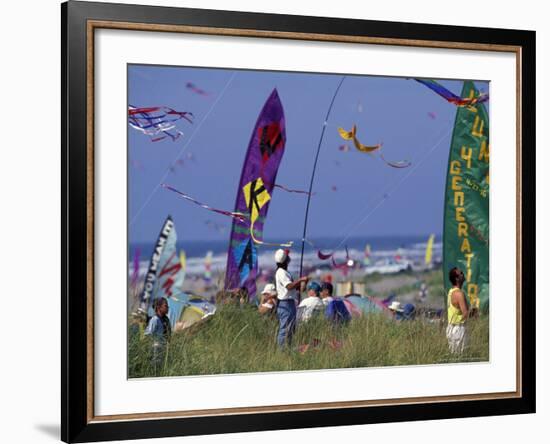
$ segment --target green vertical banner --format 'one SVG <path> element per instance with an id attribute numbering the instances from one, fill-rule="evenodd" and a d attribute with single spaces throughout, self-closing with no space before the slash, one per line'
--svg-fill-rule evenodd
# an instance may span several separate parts
<path id="1" fill-rule="evenodd" d="M 463 288 L 470 308 L 477 308 L 484 312 L 488 312 L 489 306 L 489 117 L 483 104 L 456 108 L 457 112 L 450 150 L 445 196 L 443 249 L 443 268 L 445 287 L 445 305 L 447 301 L 446 295 L 451 286 L 448 277 L 449 270 L 454 267 L 459 267 L 464 273 L 466 280 Z M 461 97 L 475 97 L 479 94 L 472 81 L 466 81 L 463 87 Z"/>

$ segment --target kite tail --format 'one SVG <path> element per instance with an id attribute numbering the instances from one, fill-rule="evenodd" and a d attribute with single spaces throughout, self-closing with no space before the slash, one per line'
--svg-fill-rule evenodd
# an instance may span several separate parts
<path id="1" fill-rule="evenodd" d="M 292 247 L 293 243 L 292 241 L 285 243 L 271 243 L 262 241 L 255 238 L 254 234 L 253 223 L 252 223 L 250 227 L 250 234 L 253 241 L 255 243 L 259 245 L 267 246 L 280 247 L 285 247 L 289 248 Z"/>

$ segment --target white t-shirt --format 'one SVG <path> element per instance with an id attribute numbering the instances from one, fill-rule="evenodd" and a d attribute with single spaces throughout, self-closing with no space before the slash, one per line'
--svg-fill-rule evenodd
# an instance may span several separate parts
<path id="1" fill-rule="evenodd" d="M 319 297 L 315 297 L 309 296 L 302 300 L 298 307 L 299 312 L 301 321 L 307 321 L 317 312 L 322 312 L 324 309 L 324 305 Z"/>
<path id="2" fill-rule="evenodd" d="M 275 275 L 276 288 L 277 292 L 277 298 L 280 300 L 292 299 L 296 299 L 296 290 L 289 290 L 285 287 L 289 284 L 293 282 L 292 278 L 289 272 L 282 268 L 278 268 Z"/>

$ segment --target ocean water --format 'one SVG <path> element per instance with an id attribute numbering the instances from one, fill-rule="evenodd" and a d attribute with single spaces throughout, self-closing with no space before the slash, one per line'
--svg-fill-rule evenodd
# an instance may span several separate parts
<path id="1" fill-rule="evenodd" d="M 429 235 L 415 235 L 411 236 L 354 237 L 347 240 L 345 244 L 338 247 L 335 252 L 334 257 L 337 262 L 345 260 L 347 247 L 350 258 L 361 263 L 365 257 L 365 248 L 368 243 L 371 251 L 370 258 L 371 264 L 398 255 L 414 263 L 419 263 L 423 261 L 427 242 Z M 227 257 L 228 239 L 216 241 L 186 241 L 177 243 L 178 250 L 184 250 L 187 258 L 187 274 L 202 274 L 204 270 L 204 259 L 208 252 L 212 252 L 212 262 L 211 269 L 213 273 L 225 270 Z M 314 238 L 309 241 L 317 248 L 306 243 L 304 254 L 304 267 L 311 267 L 330 264 L 330 261 L 320 261 L 317 256 L 317 249 L 321 249 L 325 253 L 332 252 L 334 248 L 338 246 L 340 239 L 324 238 Z M 140 249 L 140 273 L 145 273 L 155 244 L 151 243 L 132 243 L 129 248 L 129 272 L 132 267 L 132 262 L 136 249 Z M 258 246 L 259 268 L 274 267 L 273 253 L 277 251 L 275 247 L 268 247 Z M 299 268 L 302 240 L 295 240 L 290 255 L 291 259 L 290 272 Z M 442 254 L 441 235 L 436 235 L 433 247 L 433 262 L 440 262 Z"/>

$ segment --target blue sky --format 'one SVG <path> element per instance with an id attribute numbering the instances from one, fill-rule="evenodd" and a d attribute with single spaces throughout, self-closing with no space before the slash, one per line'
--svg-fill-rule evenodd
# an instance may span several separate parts
<path id="1" fill-rule="evenodd" d="M 191 111 L 195 116 L 193 125 L 181 120 L 176 124 L 185 134 L 174 142 L 168 139 L 152 143 L 149 137 L 133 129 L 128 128 L 128 214 L 130 243 L 155 241 L 164 218 L 169 214 L 175 219 L 179 240 L 212 240 L 228 238 L 231 219 L 203 209 L 158 186 L 167 171 L 164 182 L 214 207 L 232 210 L 247 146 L 259 112 L 273 88 L 277 88 L 285 111 L 287 142 L 276 183 L 292 188 L 307 189 L 325 116 L 335 90 L 342 76 L 337 74 L 292 73 L 136 65 L 129 65 L 128 70 L 128 103 L 139 107 L 163 105 L 182 111 Z M 378 236 L 440 234 L 443 226 L 443 204 L 448 155 L 456 108 L 413 79 L 366 76 L 346 76 L 329 117 L 317 169 L 308 225 L 308 237 Z M 264 231 L 265 239 L 301 239 L 306 201 L 306 196 L 275 190 Z M 351 147 L 348 153 L 337 149 L 344 142 L 337 133 L 338 126 L 348 129 L 357 124 L 359 141 L 368 144 L 383 142 L 382 152 L 387 160 L 412 160 L 412 167 L 400 169 L 388 167 L 378 156 L 361 153 Z M 440 81 L 454 93 L 460 94 L 463 81 Z M 210 93 L 207 97 L 196 94 L 184 86 L 189 82 Z M 170 173 L 169 169 L 179 157 L 185 160 Z M 488 92 L 488 83 L 476 82 L 477 87 Z M 186 158 L 187 153 L 193 153 L 194 162 Z"/>

